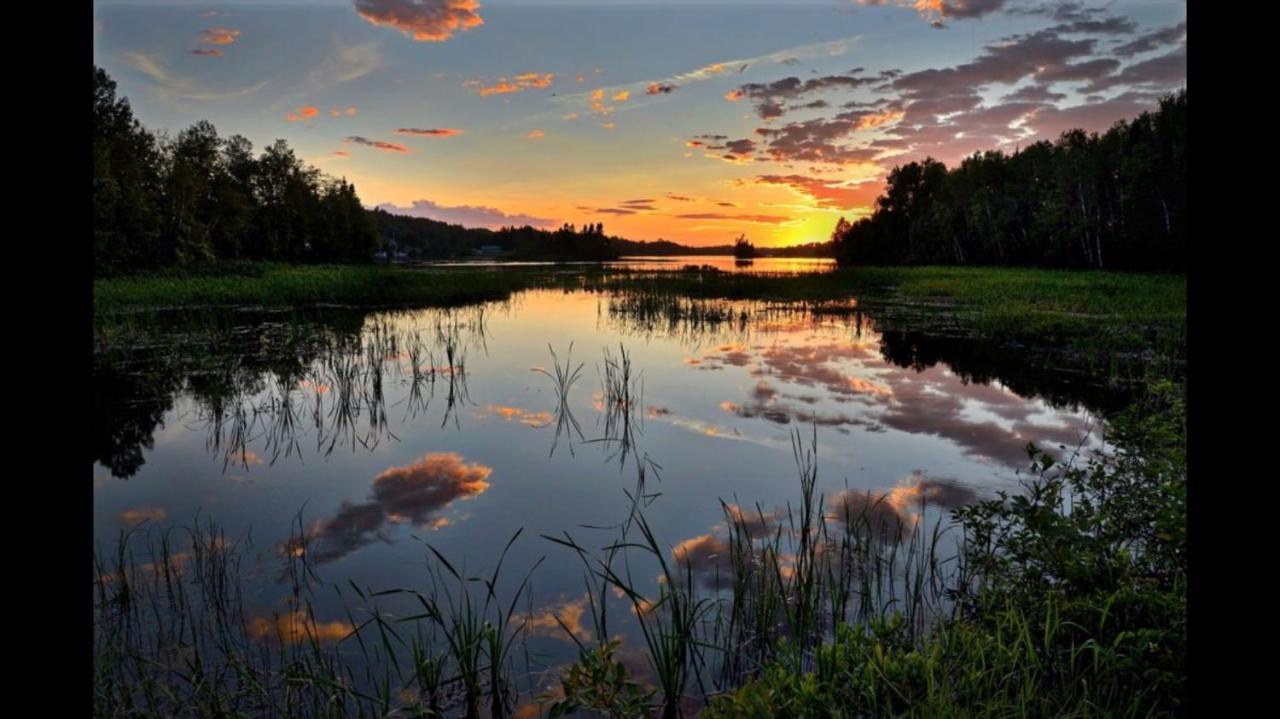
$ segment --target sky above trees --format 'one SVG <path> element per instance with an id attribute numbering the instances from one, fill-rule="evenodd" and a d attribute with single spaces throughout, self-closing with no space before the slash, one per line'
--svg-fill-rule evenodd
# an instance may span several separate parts
<path id="1" fill-rule="evenodd" d="M 470 226 L 603 222 L 609 233 L 647 241 L 660 238 L 697 245 L 725 244 L 741 233 L 763 247 L 827 240 L 837 219 L 866 216 L 893 166 L 930 156 L 952 165 L 977 150 L 1017 148 L 1076 127 L 1098 132 L 1156 106 L 1161 95 L 1186 85 L 1186 0 L 1045 3 L 1014 0 L 844 0 L 619 2 L 614 0 L 335 0 L 331 2 L 175 2 L 94 3 L 94 59 L 111 74 L 145 126 L 176 133 L 200 120 L 211 120 L 221 135 L 242 134 L 262 148 L 283 137 L 307 163 L 354 183 L 364 204 Z"/>

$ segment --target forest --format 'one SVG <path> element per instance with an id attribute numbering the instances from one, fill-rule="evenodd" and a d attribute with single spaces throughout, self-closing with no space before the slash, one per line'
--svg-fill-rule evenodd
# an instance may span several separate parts
<path id="1" fill-rule="evenodd" d="M 978 152 L 951 169 L 931 158 L 894 167 L 871 215 L 851 223 L 841 217 L 832 235 L 840 265 L 986 265 L 1185 272 L 1187 265 L 1187 106 L 1185 89 L 1162 99 L 1158 110 L 1118 123 L 1101 135 L 1077 129 L 1063 133 L 1056 142 L 1040 141 L 1009 154 L 999 151 Z"/>
<path id="2" fill-rule="evenodd" d="M 108 275 L 173 266 L 188 267 L 219 260 L 270 260 L 297 263 L 370 261 L 378 243 L 377 234 L 351 183 L 327 176 L 302 162 L 284 140 L 278 140 L 255 156 L 252 144 L 244 136 L 219 137 L 213 125 L 202 120 L 172 138 L 146 130 L 134 115 L 127 99 L 116 96 L 116 83 L 102 69 L 95 66 L 93 114 L 93 221 L 95 274 Z"/>

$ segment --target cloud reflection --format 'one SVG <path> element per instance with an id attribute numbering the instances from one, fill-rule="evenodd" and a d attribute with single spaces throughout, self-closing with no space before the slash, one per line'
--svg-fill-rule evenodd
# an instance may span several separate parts
<path id="1" fill-rule="evenodd" d="M 307 531 L 308 558 L 320 563 L 337 560 L 375 541 L 387 541 L 383 535 L 388 525 L 409 522 L 422 529 L 438 529 L 448 524 L 448 519 L 439 514 L 456 500 L 473 498 L 489 488 L 488 478 L 492 472 L 492 468 L 476 463 L 466 464 L 457 453 L 429 453 L 413 464 L 388 469 L 373 479 L 370 501 L 355 504 L 344 501 L 332 517 L 316 520 Z"/>

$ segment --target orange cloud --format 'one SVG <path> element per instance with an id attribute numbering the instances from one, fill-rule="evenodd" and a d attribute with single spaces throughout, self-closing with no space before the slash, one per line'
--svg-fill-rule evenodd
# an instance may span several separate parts
<path id="1" fill-rule="evenodd" d="M 906 114 L 901 110 L 887 110 L 882 113 L 866 115 L 860 118 L 857 125 L 857 130 L 863 130 L 872 129 L 899 121 Z"/>
<path id="2" fill-rule="evenodd" d="M 233 44 L 241 33 L 238 29 L 219 28 L 206 29 L 201 35 L 200 42 L 205 44 L 220 45 L 228 45 Z"/>
<path id="3" fill-rule="evenodd" d="M 479 3 L 475 0 L 356 0 L 355 7 L 357 12 L 375 26 L 390 26 L 415 40 L 437 42 L 447 40 L 454 34 L 485 24 L 478 13 Z"/>
<path id="4" fill-rule="evenodd" d="M 497 415 L 509 422 L 515 419 L 526 426 L 539 427 L 549 424 L 553 419 L 551 413 L 545 411 L 539 412 L 530 412 L 520 408 L 491 404 L 485 406 L 485 412 L 490 415 Z"/>
<path id="5" fill-rule="evenodd" d="M 798 194 L 808 197 L 820 208 L 849 210 L 860 208 L 869 208 L 880 194 L 883 187 L 881 182 L 871 181 L 849 186 L 836 182 L 794 174 L 785 176 L 771 175 L 758 176 L 755 180 L 756 184 L 788 186 Z"/>
<path id="6" fill-rule="evenodd" d="M 736 89 L 725 93 L 724 98 L 729 101 L 736 102 L 745 97 L 745 92 L 740 89 Z"/>
<path id="7" fill-rule="evenodd" d="M 119 519 L 122 524 L 129 525 L 135 525 L 145 521 L 162 521 L 167 517 L 167 513 L 164 508 L 156 506 L 141 506 L 125 510 L 119 515 Z"/>
<path id="8" fill-rule="evenodd" d="M 338 108 L 334 108 L 330 110 L 331 117 L 339 117 L 343 115 L 353 116 L 357 114 L 357 108 L 353 106 L 350 106 L 344 109 Z"/>
<path id="9" fill-rule="evenodd" d="M 623 102 L 628 100 L 630 96 L 630 92 L 626 90 L 623 90 L 613 95 L 612 99 L 617 102 Z"/>
<path id="10" fill-rule="evenodd" d="M 532 635 L 562 638 L 566 629 L 574 636 L 585 642 L 591 640 L 591 632 L 583 624 L 588 604 L 588 597 L 584 596 L 576 600 L 567 601 L 551 606 L 529 618 L 526 625 Z"/>
<path id="11" fill-rule="evenodd" d="M 525 73 L 509 80 L 505 77 L 501 78 L 493 84 L 488 86 L 481 86 L 477 93 L 483 97 L 494 94 L 504 94 L 520 92 L 529 89 L 544 89 L 550 86 L 554 79 L 554 73 Z M 478 85 L 478 81 L 468 81 L 467 85 Z"/>
<path id="12" fill-rule="evenodd" d="M 527 134 L 526 137 L 529 139 L 540 139 L 544 137 L 545 133 L 539 129 L 535 129 Z"/>
<path id="13" fill-rule="evenodd" d="M 282 615 L 276 615 L 270 619 L 263 617 L 254 617 L 249 621 L 248 630 L 251 637 L 255 639 L 272 638 L 282 643 L 296 645 L 312 639 L 322 642 L 332 642 L 341 640 L 352 634 L 355 628 L 351 624 L 340 621 L 317 623 L 313 617 L 298 609 Z"/>
<path id="14" fill-rule="evenodd" d="M 446 128 L 434 128 L 430 129 L 408 128 L 400 128 L 394 131 L 397 134 L 420 136 L 424 136 L 447 137 L 462 134 L 462 129 Z"/>
<path id="15" fill-rule="evenodd" d="M 477 463 L 465 464 L 457 453 L 429 453 L 410 465 L 388 468 L 372 481 L 372 494 L 368 501 L 357 504 L 344 501 L 334 516 L 317 520 L 308 530 L 306 540 L 314 546 L 305 551 L 317 562 L 323 563 L 339 559 L 380 538 L 388 525 L 409 522 L 424 529 L 440 529 L 449 523 L 440 513 L 455 501 L 473 498 L 489 489 L 488 479 L 493 469 Z M 285 546 L 283 551 L 292 551 L 291 547 Z"/>
<path id="16" fill-rule="evenodd" d="M 286 121 L 291 122 L 310 119 L 316 117 L 320 111 L 315 106 L 304 106 L 296 111 L 286 115 Z"/>

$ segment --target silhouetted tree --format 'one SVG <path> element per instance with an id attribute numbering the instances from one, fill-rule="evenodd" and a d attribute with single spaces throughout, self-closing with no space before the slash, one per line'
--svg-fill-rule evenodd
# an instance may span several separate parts
<path id="1" fill-rule="evenodd" d="M 296 262 L 363 262 L 371 260 L 378 240 L 373 219 L 364 209 L 351 183 L 327 177 L 301 161 L 283 140 L 277 140 L 255 159 L 252 144 L 240 135 L 221 140 L 212 124 L 202 120 L 170 140 L 150 134 L 135 118 L 126 99 L 116 97 L 116 84 L 101 68 L 94 67 L 93 211 L 95 268 L 100 275 L 166 266 L 194 266 L 220 259 L 242 258 Z"/>
<path id="2" fill-rule="evenodd" d="M 1055 143 L 1038 142 L 1007 155 L 999 150 L 976 153 L 951 170 L 931 158 L 893 168 L 872 215 L 851 224 L 842 218 L 831 235 L 840 264 L 927 264 L 1029 265 L 1084 268 L 1182 271 L 1186 269 L 1186 91 L 1163 98 L 1158 111 L 1117 123 L 1102 135 L 1073 130 L 1063 133 Z"/>

